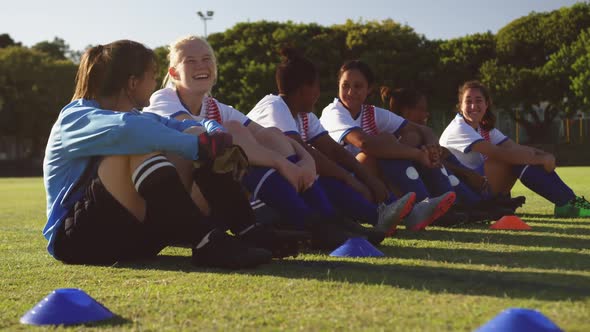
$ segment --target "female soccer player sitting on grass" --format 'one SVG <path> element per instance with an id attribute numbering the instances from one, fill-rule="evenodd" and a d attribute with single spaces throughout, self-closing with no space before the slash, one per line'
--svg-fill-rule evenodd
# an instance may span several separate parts
<path id="1" fill-rule="evenodd" d="M 440 138 L 440 144 L 448 149 L 457 159 L 461 164 L 486 176 L 493 193 L 508 195 L 517 178 L 528 188 L 555 204 L 555 217 L 581 217 L 590 216 L 590 203 L 583 197 L 578 196 L 562 181 L 554 170 L 556 166 L 554 156 L 538 149 L 517 144 L 495 128 L 495 116 L 492 111 L 492 100 L 487 88 L 478 81 L 470 81 L 465 83 L 460 87 L 458 95 L 457 115 L 447 127 Z"/>
<path id="2" fill-rule="evenodd" d="M 451 191 L 451 186 L 447 177 L 439 165 L 438 154 L 431 152 L 439 149 L 436 137 L 429 128 L 411 123 L 387 110 L 364 104 L 374 85 L 374 76 L 370 68 L 363 62 L 356 60 L 345 63 L 341 68 L 339 74 L 339 98 L 324 108 L 320 120 L 323 127 L 327 129 L 332 139 L 344 146 L 352 155 L 372 169 L 375 174 L 380 173 L 389 185 L 393 185 L 404 193 L 416 192 L 417 206 L 430 207 L 418 209 L 416 213 L 424 216 L 412 218 L 412 213 L 406 221 L 406 227 L 422 229 L 447 212 L 455 200 L 455 193 Z M 432 198 L 423 181 L 428 181 L 434 189 Z M 370 164 L 375 161 L 379 164 L 375 166 Z M 402 137 L 401 143 L 395 135 Z"/>
<path id="3" fill-rule="evenodd" d="M 234 137 L 236 144 L 242 146 L 252 165 L 242 182 L 251 194 L 253 200 L 258 199 L 277 211 L 279 215 L 287 221 L 289 226 L 312 231 L 312 243 L 315 248 L 324 249 L 333 249 L 340 245 L 350 237 L 357 235 L 345 230 L 328 226 L 326 220 L 335 218 L 332 206 L 315 180 L 316 173 L 314 160 L 304 148 L 275 128 L 264 128 L 232 107 L 226 105 L 211 97 L 210 92 L 217 79 L 217 66 L 213 50 L 206 41 L 198 37 L 190 36 L 178 40 L 170 46 L 168 78 L 171 84 L 155 92 L 150 99 L 150 105 L 143 112 L 152 112 L 165 117 L 180 119 L 214 119 L 226 127 Z M 384 234 L 372 232 L 370 238 L 375 243 L 382 242 Z M 366 231 L 357 227 L 356 231 Z"/>
<path id="4" fill-rule="evenodd" d="M 394 199 L 380 180 L 371 174 L 352 156 L 332 139 L 312 111 L 320 95 L 319 74 L 314 64 L 291 49 L 284 49 L 282 53 L 284 58 L 283 62 L 277 67 L 276 78 L 279 95 L 268 95 L 261 100 L 247 116 L 265 126 L 275 126 L 298 141 L 310 151 L 314 157 L 320 174 L 320 183 L 336 207 L 349 216 L 371 223 L 376 221 L 375 204 L 384 202 L 393 205 L 398 204 L 397 221 L 391 226 L 387 234 L 392 234 L 401 217 L 411 211 L 410 203 L 414 201 L 414 193 L 408 194 L 391 204 Z M 432 217 L 434 208 L 438 203 L 431 203 L 426 206 L 415 207 L 407 218 L 412 230 L 419 230 L 421 222 Z"/>
<path id="5" fill-rule="evenodd" d="M 457 162 L 455 157 L 446 148 L 442 148 L 441 161 L 446 170 L 453 189 L 457 196 L 457 202 L 453 207 L 458 213 L 467 215 L 465 219 L 457 218 L 441 218 L 434 223 L 438 225 L 446 225 L 451 226 L 463 223 L 494 220 L 508 214 L 513 214 L 515 209 L 524 203 L 524 197 L 509 199 L 501 199 L 491 194 L 485 177 Z M 411 122 L 426 126 L 429 116 L 426 95 L 412 89 L 399 89 L 393 90 L 383 85 L 380 90 L 383 103 L 389 110 Z"/>
<path id="6" fill-rule="evenodd" d="M 276 238 L 272 230 L 254 224 L 253 214 L 247 201 L 234 189 L 240 186 L 234 179 L 234 173 L 244 168 L 245 159 L 239 148 L 231 145 L 231 138 L 216 121 L 172 120 L 152 114 L 141 114 L 137 109 L 147 106 L 155 85 L 156 62 L 154 52 L 139 43 L 127 40 L 121 40 L 109 44 L 96 46 L 87 50 L 82 57 L 76 79 L 76 89 L 72 101 L 62 109 L 50 133 L 44 160 L 44 180 L 47 198 L 47 222 L 42 233 L 49 242 L 47 251 L 56 258 L 67 263 L 103 264 L 154 257 L 167 245 L 183 243 L 192 245 L 192 263 L 198 266 L 233 268 L 252 267 L 270 261 Z M 197 172 L 211 173 L 211 181 L 221 180 L 227 187 L 222 188 L 227 199 L 238 204 L 230 208 L 241 211 L 241 219 L 217 219 L 207 218 L 186 190 L 193 184 L 192 169 L 182 178 L 188 178 L 190 183 L 183 183 L 176 167 L 166 155 L 180 155 L 187 164 L 200 163 Z M 200 197 L 199 204 L 207 204 L 211 184 L 205 182 L 204 197 Z M 228 226 L 236 236 L 225 234 Z M 212 218 L 217 212 L 212 209 Z"/>

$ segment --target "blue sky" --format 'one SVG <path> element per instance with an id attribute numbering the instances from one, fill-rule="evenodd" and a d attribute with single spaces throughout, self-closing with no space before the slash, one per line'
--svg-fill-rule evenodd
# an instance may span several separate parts
<path id="1" fill-rule="evenodd" d="M 90 44 L 106 43 L 123 38 L 139 41 L 150 47 L 166 45 L 177 38 L 189 34 L 204 35 L 204 25 L 195 12 L 210 10 L 214 11 L 213 19 L 207 22 L 208 33 L 221 32 L 240 22 L 264 20 L 285 22 L 289 20 L 304 23 L 314 22 L 326 26 L 343 23 L 348 19 L 380 20 L 388 18 L 410 26 L 430 39 L 448 39 L 488 30 L 494 32 L 516 18 L 526 15 L 533 11 L 540 12 L 553 10 L 565 6 L 570 6 L 579 1 L 561 0 L 406 0 L 360 0 L 356 1 L 314 0 L 281 1 L 255 0 L 242 1 L 216 0 L 193 1 L 183 0 L 103 0 L 97 1 L 75 0 L 0 0 L 0 33 L 8 33 L 15 40 L 29 46 L 44 40 L 51 40 L 56 36 L 62 38 L 75 50 L 80 50 Z"/>

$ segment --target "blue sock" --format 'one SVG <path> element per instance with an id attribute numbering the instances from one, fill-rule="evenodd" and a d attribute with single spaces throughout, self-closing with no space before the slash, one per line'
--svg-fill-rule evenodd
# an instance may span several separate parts
<path id="1" fill-rule="evenodd" d="M 312 186 L 302 193 L 300 193 L 301 199 L 302 197 L 304 201 L 312 210 L 312 211 L 317 213 L 323 218 L 329 219 L 336 216 L 336 211 L 332 205 L 328 197 L 322 188 L 317 180 L 316 180 Z"/>
<path id="2" fill-rule="evenodd" d="M 483 200 L 483 196 L 473 190 L 467 185 L 465 183 L 461 182 L 459 178 L 455 176 L 452 172 L 447 169 L 448 177 L 450 183 L 452 187 L 452 191 L 456 192 L 456 195 L 458 202 L 464 205 L 475 205 L 481 202 Z"/>
<path id="3" fill-rule="evenodd" d="M 418 166 L 418 171 L 422 180 L 428 189 L 430 195 L 435 196 L 439 196 L 445 193 L 453 190 L 448 175 L 447 171 L 444 167 L 438 168 L 430 168 L 422 166 Z"/>
<path id="4" fill-rule="evenodd" d="M 429 196 L 429 193 L 420 177 L 418 172 L 411 161 L 399 159 L 378 159 L 379 165 L 383 174 L 389 182 L 401 190 L 404 194 L 410 192 L 416 192 L 416 201 L 421 201 Z"/>
<path id="5" fill-rule="evenodd" d="M 476 204 L 483 200 L 491 199 L 491 195 L 486 193 L 479 193 L 474 190 L 469 186 L 454 175 L 451 171 L 447 169 L 447 172 L 449 176 L 449 180 L 456 194 L 459 201 L 465 204 Z M 450 162 L 457 166 L 469 171 L 475 172 L 483 176 L 483 165 L 480 169 L 474 170 L 471 169 L 462 164 L 453 154 L 449 154 L 445 161 Z"/>
<path id="6" fill-rule="evenodd" d="M 576 197 L 574 193 L 560 178 L 556 172 L 547 173 L 544 168 L 538 165 L 515 165 L 512 170 L 515 175 L 519 177 L 520 180 L 525 186 L 558 206 L 564 205 Z"/>
<path id="7" fill-rule="evenodd" d="M 318 180 L 321 187 L 327 195 L 334 207 L 343 212 L 347 216 L 357 220 L 374 224 L 378 221 L 377 205 L 369 201 L 358 192 L 338 179 L 331 177 L 320 176 Z"/>
<path id="8" fill-rule="evenodd" d="M 392 192 L 387 199 L 383 202 L 383 204 L 388 205 L 398 200 L 398 199 Z"/>
<path id="9" fill-rule="evenodd" d="M 264 167 L 252 167 L 244 177 L 242 182 L 248 191 L 253 195 L 252 199 L 259 199 L 269 206 L 274 209 L 291 224 L 300 229 L 303 229 L 305 219 L 312 214 L 312 210 L 306 203 L 292 185 L 281 175 L 276 171 L 272 169 Z"/>

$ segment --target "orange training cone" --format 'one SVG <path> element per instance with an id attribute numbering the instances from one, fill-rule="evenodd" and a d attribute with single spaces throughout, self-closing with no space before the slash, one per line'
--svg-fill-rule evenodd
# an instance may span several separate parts
<path id="1" fill-rule="evenodd" d="M 528 230 L 533 229 L 523 221 L 517 216 L 513 215 L 509 215 L 501 218 L 492 225 L 491 224 L 490 229 L 507 230 Z"/>

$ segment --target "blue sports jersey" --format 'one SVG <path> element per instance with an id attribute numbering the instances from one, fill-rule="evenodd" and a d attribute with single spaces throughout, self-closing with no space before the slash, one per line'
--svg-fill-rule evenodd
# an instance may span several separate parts
<path id="1" fill-rule="evenodd" d="M 47 204 L 47 222 L 42 233 L 48 241 L 48 251 L 53 256 L 54 233 L 76 201 L 80 199 L 84 191 L 84 187 L 73 190 L 93 156 L 144 154 L 160 151 L 174 153 L 195 161 L 198 155 L 198 140 L 196 136 L 181 132 L 192 126 L 203 126 L 209 132 L 224 130 L 217 122 L 210 120 L 197 121 L 191 120 L 178 121 L 161 117 L 155 114 L 144 114 L 137 111 L 127 112 L 118 112 L 101 109 L 95 100 L 78 99 L 65 106 L 61 111 L 51 131 L 45 153 L 43 167 Z"/>

